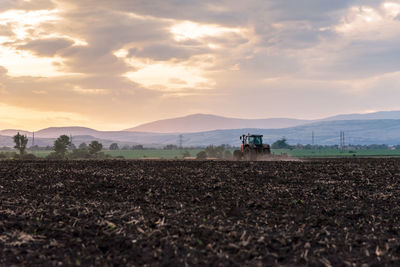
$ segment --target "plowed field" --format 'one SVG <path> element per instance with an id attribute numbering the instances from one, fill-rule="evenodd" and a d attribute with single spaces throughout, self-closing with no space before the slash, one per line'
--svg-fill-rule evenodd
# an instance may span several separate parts
<path id="1" fill-rule="evenodd" d="M 303 162 L 155 161 L 32 161 L 28 162 L 0 161 L 0 265 L 103 265 L 214 265 L 218 266 L 275 265 L 360 266 L 365 263 L 371 266 L 396 265 L 400 263 L 400 159 L 348 159 L 344 160 L 323 160 Z"/>

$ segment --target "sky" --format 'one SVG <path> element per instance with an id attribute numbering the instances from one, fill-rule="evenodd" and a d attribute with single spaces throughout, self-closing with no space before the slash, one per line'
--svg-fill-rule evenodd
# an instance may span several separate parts
<path id="1" fill-rule="evenodd" d="M 283 117 L 313 119 L 344 113 L 366 113 L 381 110 L 400 110 L 400 1 L 358 0 L 134 0 L 0 0 L 0 129 L 8 128 L 34 130 L 52 126 L 84 126 L 104 130 L 121 130 L 146 122 L 198 113 L 203 113 L 242 118 L 262 118 Z"/>

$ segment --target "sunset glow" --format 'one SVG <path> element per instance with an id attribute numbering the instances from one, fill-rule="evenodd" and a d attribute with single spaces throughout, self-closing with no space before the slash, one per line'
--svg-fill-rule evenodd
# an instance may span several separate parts
<path id="1" fill-rule="evenodd" d="M 72 123 L 81 123 L 83 124 L 88 123 L 88 119 L 83 117 L 78 114 L 70 112 L 52 112 L 33 110 L 28 108 L 24 108 L 0 104 L 0 114 L 13 114 L 13 117 L 2 116 L 0 120 L 0 124 L 6 128 L 14 129 L 18 129 L 20 123 L 23 123 L 25 130 L 33 131 L 48 127 L 48 125 L 68 126 Z M 36 123 L 32 123 L 33 120 Z M 40 123 L 36 122 L 40 121 Z"/>
<path id="2" fill-rule="evenodd" d="M 177 5 L 169 1 L 148 2 L 120 0 L 116 1 L 34 0 L 28 1 L 7 1 L 0 3 L 0 128 L 14 127 L 28 129 L 50 126 L 83 124 L 100 129 L 118 130 L 153 120 L 186 115 L 192 112 L 251 118 L 280 117 L 317 118 L 340 113 L 362 112 L 366 110 L 389 110 L 400 109 L 398 102 L 400 92 L 396 86 L 400 81 L 399 49 L 400 23 L 400 1 L 378 1 L 374 3 L 353 1 L 321 6 L 308 3 L 303 8 L 295 10 L 284 1 L 218 2 L 202 1 Z"/>
<path id="3" fill-rule="evenodd" d="M 173 62 L 175 61 L 165 62 L 141 61 L 137 58 L 133 58 L 127 61 L 139 71 L 129 72 L 125 74 L 128 78 L 148 88 L 161 91 L 177 91 L 196 90 L 211 89 L 215 83 L 212 81 L 206 78 L 206 74 L 205 70 L 208 65 L 207 63 L 201 59 L 197 59 L 197 64 L 189 60 L 185 62 Z"/>
<path id="4" fill-rule="evenodd" d="M 0 49 L 0 65 L 6 67 L 10 76 L 35 76 L 54 77 L 59 76 L 64 74 L 58 71 L 57 67 L 54 63 L 60 62 L 63 59 L 57 58 L 53 58 L 39 57 L 35 56 L 28 52 L 22 51 L 16 51 L 11 48 L 4 47 Z"/>

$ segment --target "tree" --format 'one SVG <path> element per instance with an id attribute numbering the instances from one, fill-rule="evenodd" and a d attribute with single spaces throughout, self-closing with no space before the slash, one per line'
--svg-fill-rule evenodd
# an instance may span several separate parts
<path id="1" fill-rule="evenodd" d="M 64 159 L 68 148 L 71 144 L 70 139 L 67 135 L 62 135 L 57 139 L 55 140 L 54 145 L 54 150 L 56 155 Z"/>
<path id="2" fill-rule="evenodd" d="M 86 143 L 82 143 L 79 145 L 79 149 L 86 149 L 88 147 Z"/>
<path id="3" fill-rule="evenodd" d="M 102 150 L 103 146 L 102 144 L 97 141 L 92 141 L 89 145 L 89 153 L 94 155 L 98 153 Z"/>
<path id="4" fill-rule="evenodd" d="M 282 149 L 291 148 L 291 146 L 285 141 L 287 141 L 285 137 L 282 137 L 284 138 L 278 140 L 271 145 L 271 148 L 276 149 Z"/>
<path id="5" fill-rule="evenodd" d="M 119 147 L 117 143 L 112 143 L 109 148 L 111 150 L 119 150 Z"/>
<path id="6" fill-rule="evenodd" d="M 167 150 L 176 150 L 179 148 L 177 146 L 172 144 L 169 144 L 165 146 L 164 149 Z"/>
<path id="7" fill-rule="evenodd" d="M 27 137 L 22 135 L 18 132 L 17 135 L 14 136 L 13 139 L 15 143 L 15 144 L 14 148 L 20 151 L 20 156 L 21 156 L 25 154 L 26 146 L 28 142 L 28 138 Z"/>

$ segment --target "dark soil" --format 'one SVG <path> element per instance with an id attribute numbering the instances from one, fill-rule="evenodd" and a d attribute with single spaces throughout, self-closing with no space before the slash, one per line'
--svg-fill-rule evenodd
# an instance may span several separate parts
<path id="1" fill-rule="evenodd" d="M 348 159 L 344 160 L 322 160 L 310 162 L 233 162 L 211 161 L 29 161 L 0 161 L 0 265 L 83 265 L 166 265 L 173 266 L 214 265 L 218 266 L 271 265 L 362 266 L 390 266 L 400 264 L 400 161 L 395 159 Z"/>

